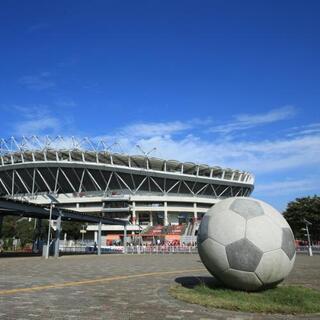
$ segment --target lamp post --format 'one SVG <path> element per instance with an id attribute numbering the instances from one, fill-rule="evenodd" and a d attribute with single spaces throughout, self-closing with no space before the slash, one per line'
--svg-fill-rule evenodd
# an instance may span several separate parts
<path id="1" fill-rule="evenodd" d="M 310 236 L 309 230 L 308 226 L 311 225 L 312 225 L 312 223 L 305 219 L 303 219 L 304 222 L 306 226 L 307 227 L 301 229 L 306 231 L 306 235 L 308 240 L 308 250 L 309 256 L 313 256 L 311 241 Z"/>
<path id="2" fill-rule="evenodd" d="M 49 219 L 48 224 L 48 228 L 47 243 L 45 259 L 48 259 L 49 257 L 50 242 L 51 228 L 52 215 L 52 211 L 54 207 L 54 205 L 51 200 L 50 206 Z"/>
<path id="3" fill-rule="evenodd" d="M 52 213 L 53 209 L 55 206 L 54 202 L 57 202 L 57 200 L 54 195 L 55 194 L 47 194 L 47 195 L 51 202 L 50 203 L 49 215 L 48 228 L 47 245 L 45 257 L 45 259 L 48 259 L 49 257 L 50 241 L 51 229 Z"/>

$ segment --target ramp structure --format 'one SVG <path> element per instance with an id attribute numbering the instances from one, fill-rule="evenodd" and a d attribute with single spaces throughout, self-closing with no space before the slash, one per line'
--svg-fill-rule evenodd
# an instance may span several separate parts
<path id="1" fill-rule="evenodd" d="M 103 217 L 95 216 L 69 210 L 62 209 L 58 207 L 52 202 L 49 207 L 37 204 L 33 204 L 29 202 L 13 200 L 11 199 L 0 198 L 0 232 L 2 224 L 3 217 L 7 215 L 35 218 L 39 219 L 56 220 L 56 226 L 55 251 L 55 257 L 59 257 L 59 246 L 61 227 L 61 220 L 69 221 L 73 221 L 93 223 L 98 225 L 98 236 L 97 251 L 98 255 L 101 255 L 101 224 L 110 225 L 120 225 L 124 227 L 125 236 L 126 238 L 127 226 L 127 221 Z M 125 242 L 123 246 L 127 246 Z"/>

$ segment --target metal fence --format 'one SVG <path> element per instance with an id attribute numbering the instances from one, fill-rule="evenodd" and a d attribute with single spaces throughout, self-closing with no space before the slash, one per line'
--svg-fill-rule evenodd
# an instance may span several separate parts
<path id="1" fill-rule="evenodd" d="M 155 246 L 128 246 L 127 249 L 127 254 L 194 254 L 198 253 L 197 247 L 195 246 L 165 246 L 157 245 Z"/>
<path id="2" fill-rule="evenodd" d="M 135 245 L 133 246 L 127 246 L 126 251 L 127 254 L 195 254 L 198 252 L 196 246 L 167 246 L 163 245 L 147 246 L 142 245 L 142 246 Z M 60 246 L 60 254 L 96 254 L 98 248 L 95 246 L 67 246 L 69 247 Z M 124 246 L 101 246 L 101 254 L 115 254 L 119 253 L 124 254 Z"/>
<path id="3" fill-rule="evenodd" d="M 197 254 L 198 250 L 196 246 L 178 246 L 156 245 L 151 246 L 141 245 L 128 245 L 126 248 L 126 253 L 129 254 Z M 97 254 L 97 246 L 91 245 L 78 245 L 76 246 L 60 246 L 60 254 Z M 124 254 L 124 246 L 101 246 L 101 254 Z M 308 254 L 308 246 L 297 246 L 296 249 L 297 253 Z M 320 246 L 312 246 L 313 254 L 320 254 Z"/>
<path id="4" fill-rule="evenodd" d="M 308 254 L 309 247 L 307 246 L 297 246 L 296 249 L 297 253 L 304 253 Z M 313 254 L 320 254 L 320 245 L 314 245 L 313 244 L 312 249 Z"/>

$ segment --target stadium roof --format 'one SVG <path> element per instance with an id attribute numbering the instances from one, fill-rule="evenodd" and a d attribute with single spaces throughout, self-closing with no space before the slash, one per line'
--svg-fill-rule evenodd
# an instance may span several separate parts
<path id="1" fill-rule="evenodd" d="M 47 137 L 40 138 L 35 136 L 28 138 L 24 137 L 19 140 L 14 138 L 4 139 L 0 139 L 0 166 L 13 165 L 18 163 L 42 161 L 77 162 L 95 163 L 134 168 L 137 169 L 161 171 L 169 173 L 176 173 L 229 180 L 239 181 L 249 183 L 254 183 L 254 176 L 248 172 L 227 168 L 222 168 L 218 166 L 209 166 L 205 164 L 196 164 L 192 162 L 182 162 L 175 160 L 166 160 L 144 155 L 130 155 L 122 153 L 115 153 L 110 151 L 111 146 L 108 147 L 103 141 L 95 141 L 85 138 L 80 140 L 73 137 L 69 138 L 64 138 L 59 136 L 54 139 Z"/>

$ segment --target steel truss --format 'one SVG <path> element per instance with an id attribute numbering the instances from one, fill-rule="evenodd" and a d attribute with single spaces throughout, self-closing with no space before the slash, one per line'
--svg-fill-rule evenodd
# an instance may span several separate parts
<path id="1" fill-rule="evenodd" d="M 251 184 L 255 183 L 253 175 L 248 172 L 230 169 L 224 169 L 220 167 L 210 167 L 206 165 L 198 165 L 190 162 L 184 163 L 174 160 L 164 160 L 143 155 L 135 155 L 131 156 L 124 154 L 116 153 L 112 153 L 111 149 L 115 144 L 109 146 L 103 141 L 95 141 L 88 138 L 78 139 L 74 137 L 64 138 L 60 136 L 54 138 L 33 136 L 29 138 L 24 137 L 18 140 L 13 137 L 6 139 L 0 139 L 0 166 L 11 165 L 19 163 L 24 163 L 41 161 L 72 162 L 83 162 L 121 166 L 132 168 L 138 168 L 147 170 L 169 172 L 177 174 L 194 175 L 198 177 L 205 177 Z"/>
<path id="2" fill-rule="evenodd" d="M 206 196 L 215 198 L 235 196 L 248 196 L 251 192 L 251 188 L 247 186 L 212 183 L 206 183 L 181 179 L 175 179 L 149 176 L 147 171 L 139 174 L 130 174 L 114 171 L 92 169 L 85 167 L 61 167 L 51 166 L 49 167 L 28 167 L 16 169 L 4 170 L 0 171 L 0 195 L 5 195 L 11 197 L 18 195 L 29 195 L 33 196 L 43 193 L 72 193 L 75 195 L 84 194 L 88 192 L 98 192 L 99 194 L 107 196 L 113 193 L 134 195 L 142 192 L 153 193 L 164 195 L 169 194 L 176 194 L 194 196 Z"/>
<path id="3" fill-rule="evenodd" d="M 131 156 L 123 154 L 112 153 L 106 143 L 102 141 L 93 142 L 87 138 L 82 139 L 57 137 L 53 139 L 48 137 L 41 138 L 35 136 L 28 138 L 24 137 L 19 141 L 14 138 L 6 139 L 0 139 L 0 196 L 5 195 L 9 197 L 13 197 L 18 194 L 36 195 L 40 193 L 69 193 L 78 194 L 90 192 L 97 192 L 107 195 L 114 192 L 133 195 L 142 192 L 155 193 L 165 195 L 171 193 L 193 196 L 204 196 L 217 198 L 235 196 L 249 196 L 253 189 L 254 178 L 250 173 L 242 171 L 189 163 L 183 163 L 172 160 L 165 160 L 143 156 Z"/>

